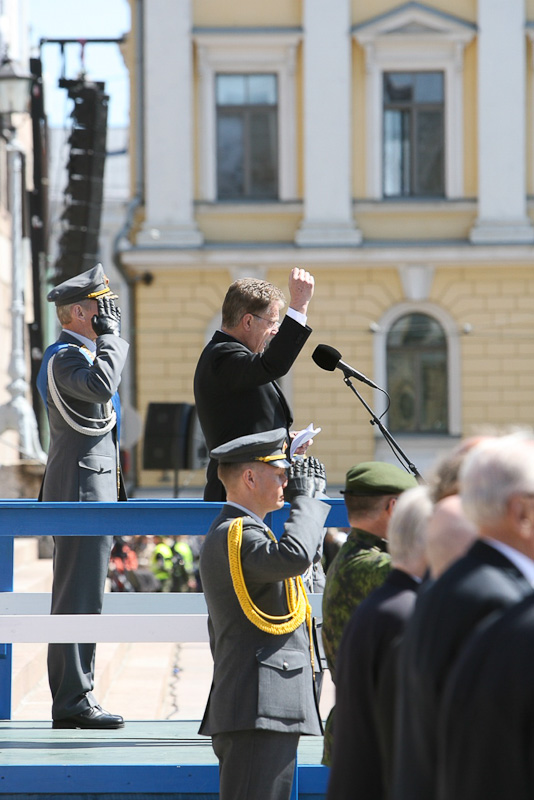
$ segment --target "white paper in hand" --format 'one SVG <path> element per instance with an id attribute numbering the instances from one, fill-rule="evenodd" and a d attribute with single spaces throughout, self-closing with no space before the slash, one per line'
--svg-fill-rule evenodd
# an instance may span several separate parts
<path id="1" fill-rule="evenodd" d="M 307 428 L 301 431 L 293 438 L 291 442 L 290 453 L 290 459 L 292 459 L 297 449 L 311 439 L 321 431 L 320 427 L 314 429 L 313 423 L 310 423 Z"/>

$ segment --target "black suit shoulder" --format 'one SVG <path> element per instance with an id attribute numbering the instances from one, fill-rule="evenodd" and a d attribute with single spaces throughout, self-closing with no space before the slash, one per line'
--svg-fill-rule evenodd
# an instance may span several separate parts
<path id="1" fill-rule="evenodd" d="M 534 770 L 530 756 L 534 730 L 534 682 L 531 677 L 534 657 L 534 595 L 530 595 L 502 614 L 495 615 L 480 627 L 464 649 L 450 674 L 443 694 L 438 733 L 438 774 L 439 800 L 484 800 L 488 797 L 519 800 L 530 800 L 534 795 Z"/>
<path id="2" fill-rule="evenodd" d="M 445 682 L 458 656 L 481 622 L 493 613 L 501 613 L 530 593 L 531 587 L 520 571 L 499 550 L 479 539 L 467 553 L 453 565 L 418 597 L 413 616 L 407 625 L 400 653 L 399 727 L 396 743 L 397 757 L 393 795 L 394 800 L 411 800 L 415 797 L 435 796 L 437 746 L 436 721 Z"/>
<path id="3" fill-rule="evenodd" d="M 327 800 L 351 800 L 355 797 L 364 797 L 368 800 L 384 800 L 385 787 L 390 781 L 392 736 L 395 700 L 397 642 L 413 609 L 418 583 L 403 571 L 393 569 L 383 584 L 368 595 L 353 613 L 345 629 L 339 649 L 336 672 L 336 706 L 332 755 L 332 765 Z"/>

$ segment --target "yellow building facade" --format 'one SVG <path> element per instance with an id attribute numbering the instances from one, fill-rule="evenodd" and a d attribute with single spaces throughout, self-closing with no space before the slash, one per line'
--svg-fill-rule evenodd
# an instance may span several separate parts
<path id="1" fill-rule="evenodd" d="M 153 282 L 136 281 L 134 287 L 136 402 L 143 417 L 150 402 L 193 402 L 193 374 L 200 352 L 219 322 L 220 307 L 227 287 L 237 276 L 257 275 L 285 289 L 291 267 L 304 266 L 316 276 L 316 291 L 308 313 L 313 333 L 283 386 L 293 408 L 296 430 L 312 421 L 323 429 L 311 452 L 326 463 L 330 483 L 341 484 L 346 470 L 357 461 L 394 458 L 365 408 L 344 383 L 341 371 L 321 371 L 310 356 L 320 342 L 336 347 L 345 361 L 389 391 L 392 405 L 382 419 L 421 473 L 461 437 L 494 427 L 532 425 L 534 322 L 532 311 L 534 237 L 533 62 L 534 1 L 451 0 L 399 3 L 379 0 L 273 0 L 269 3 L 208 0 L 132 0 L 132 29 L 126 51 L 132 79 L 132 142 L 138 156 L 132 159 L 132 226 L 120 249 L 121 264 L 132 280 L 150 272 Z M 381 393 L 355 381 L 364 401 L 382 415 L 386 405 Z M 182 483 L 202 487 L 201 470 L 181 476 Z M 157 485 L 159 474 L 140 470 L 140 484 Z"/>

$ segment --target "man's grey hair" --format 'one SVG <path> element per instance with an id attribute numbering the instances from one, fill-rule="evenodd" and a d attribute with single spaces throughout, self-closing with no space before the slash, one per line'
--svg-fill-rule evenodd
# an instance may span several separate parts
<path id="1" fill-rule="evenodd" d="M 433 506 L 427 486 L 417 486 L 403 492 L 398 498 L 389 523 L 387 537 L 389 551 L 394 564 L 403 565 L 418 561 L 424 556 L 426 548 L 426 530 L 428 521 L 432 513 Z"/>
<path id="2" fill-rule="evenodd" d="M 460 494 L 465 515 L 477 526 L 491 524 L 503 518 L 507 511 L 508 502 L 513 495 L 524 493 L 534 493 L 534 439 L 523 433 L 517 433 L 500 437 L 487 439 L 476 445 L 466 457 L 460 471 Z"/>
<path id="3" fill-rule="evenodd" d="M 75 305 L 79 305 L 88 311 L 91 309 L 91 299 L 83 299 L 83 300 L 65 305 L 56 306 L 56 313 L 60 324 L 64 325 L 69 324 L 72 320 L 72 310 Z"/>

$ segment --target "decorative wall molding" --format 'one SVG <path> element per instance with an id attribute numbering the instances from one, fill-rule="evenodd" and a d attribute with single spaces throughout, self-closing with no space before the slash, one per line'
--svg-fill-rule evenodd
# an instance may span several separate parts
<path id="1" fill-rule="evenodd" d="M 472 23 L 417 3 L 408 3 L 403 6 L 359 25 L 353 27 L 353 37 L 365 50 L 366 78 L 366 108 L 367 126 L 366 135 L 367 191 L 368 197 L 378 199 L 382 198 L 383 98 L 383 73 L 390 71 L 443 71 L 445 86 L 445 194 L 447 198 L 460 198 L 464 195 L 463 164 L 464 133 L 463 128 L 463 55 L 465 47 L 475 36 L 476 26 Z"/>
<path id="2" fill-rule="evenodd" d="M 196 49 L 199 90 L 198 96 L 200 196 L 201 200 L 215 202 L 217 198 L 216 161 L 216 112 L 215 81 L 218 72 L 248 73 L 275 73 L 278 79 L 278 108 L 279 200 L 295 200 L 297 175 L 296 138 L 296 92 L 295 79 L 297 51 L 302 35 L 297 31 L 275 30 L 269 33 L 255 32 L 242 33 L 230 32 L 192 32 Z"/>

